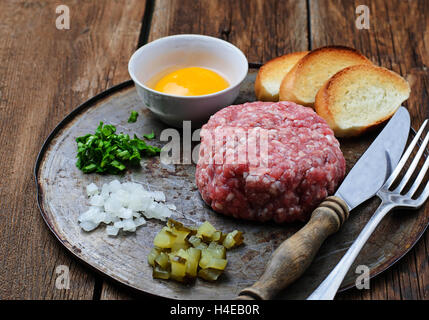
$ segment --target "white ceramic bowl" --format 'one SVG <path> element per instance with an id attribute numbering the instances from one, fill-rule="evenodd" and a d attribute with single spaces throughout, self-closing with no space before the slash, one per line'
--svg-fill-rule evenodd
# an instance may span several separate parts
<path id="1" fill-rule="evenodd" d="M 230 43 L 217 38 L 201 35 L 185 34 L 160 38 L 141 47 L 132 55 L 128 65 L 129 73 L 136 86 L 138 93 L 146 107 L 165 123 L 177 127 L 181 127 L 184 120 L 191 120 L 193 125 L 200 125 L 206 122 L 210 116 L 222 108 L 233 103 L 239 93 L 240 86 L 248 73 L 248 62 L 242 51 Z M 231 86 L 221 91 L 207 95 L 195 96 L 180 96 L 162 93 L 149 88 L 148 84 L 153 78 L 180 68 L 190 66 L 204 67 L 216 71 L 228 81 Z"/>

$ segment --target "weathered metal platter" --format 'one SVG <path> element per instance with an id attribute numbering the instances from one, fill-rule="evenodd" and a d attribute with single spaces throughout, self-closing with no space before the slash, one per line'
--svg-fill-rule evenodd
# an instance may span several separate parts
<path id="1" fill-rule="evenodd" d="M 155 118 L 143 107 L 132 82 L 128 81 L 106 91 L 83 104 L 63 120 L 47 139 L 38 157 L 35 169 L 39 206 L 44 220 L 61 243 L 77 257 L 104 274 L 124 284 L 147 293 L 174 299 L 232 299 L 243 288 L 254 283 L 261 274 L 271 254 L 276 247 L 300 228 L 303 224 L 277 225 L 270 223 L 264 224 L 235 220 L 214 212 L 203 203 L 194 182 L 195 165 L 162 165 L 158 157 L 143 159 L 141 168 L 131 170 L 120 176 L 84 174 L 76 168 L 76 137 L 94 131 L 100 121 L 116 125 L 119 131 L 141 136 L 154 130 L 157 137 L 166 126 Z M 245 245 L 229 252 L 227 270 L 218 282 L 210 283 L 200 280 L 192 284 L 185 285 L 170 281 L 152 279 L 152 273 L 146 259 L 155 235 L 164 226 L 162 222 L 151 220 L 134 234 L 111 237 L 107 236 L 103 226 L 90 233 L 82 231 L 77 222 L 78 215 L 89 206 L 84 187 L 92 182 L 100 186 L 113 179 L 138 182 L 153 190 L 161 190 L 166 194 L 167 202 L 175 204 L 178 212 L 173 217 L 187 224 L 198 224 L 207 220 L 219 229 L 226 231 L 237 229 L 245 231 Z M 429 210 L 423 208 L 417 211 L 399 211 L 390 213 L 377 229 L 364 248 L 342 284 L 342 290 L 355 286 L 355 266 L 368 265 L 372 276 L 382 272 L 402 257 L 418 240 L 429 222 Z M 300 279 L 280 294 L 278 299 L 304 299 L 313 291 L 336 264 L 357 236 L 379 203 L 374 198 L 356 209 L 341 230 L 324 243 L 312 265 Z M 349 170 L 379 132 L 374 132 L 359 138 L 341 141 L 341 146 Z M 256 71 L 251 69 L 236 103 L 254 100 L 253 87 Z M 136 123 L 126 123 L 131 110 L 138 110 L 140 115 Z M 161 147 L 164 143 L 158 140 L 153 143 Z"/>

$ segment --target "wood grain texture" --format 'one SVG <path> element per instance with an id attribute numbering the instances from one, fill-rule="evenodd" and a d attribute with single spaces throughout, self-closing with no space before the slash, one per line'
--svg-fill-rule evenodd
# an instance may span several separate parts
<path id="1" fill-rule="evenodd" d="M 249 62 L 260 63 L 283 54 L 296 51 L 302 51 L 307 49 L 307 10 L 305 1 L 245 0 L 234 1 L 218 0 L 205 0 L 201 1 L 185 0 L 161 0 L 156 2 L 154 10 L 149 39 L 150 41 L 167 35 L 187 33 L 196 33 L 208 35 L 224 39 L 238 46 L 247 57 Z"/>
<path id="2" fill-rule="evenodd" d="M 119 287 L 117 283 L 113 283 L 108 281 L 104 281 L 101 293 L 100 300 L 132 300 L 133 298 L 133 293 L 130 293 L 124 288 Z"/>
<path id="3" fill-rule="evenodd" d="M 55 26 L 57 1 L 8 1 L 0 3 L 0 110 L 0 158 L 3 168 L 0 172 L 0 254 L 2 258 L 0 268 L 0 299 L 92 299 L 94 294 L 95 274 L 67 253 L 51 233 L 42 219 L 36 204 L 33 168 L 37 154 L 44 140 L 59 121 L 80 103 L 111 86 L 128 79 L 127 62 L 137 45 L 145 5 L 145 1 L 103 1 L 103 5 L 92 1 L 62 1 L 70 10 L 70 30 L 58 30 Z M 56 275 L 55 270 L 58 265 L 67 265 L 70 270 L 70 290 L 59 290 L 55 288 Z"/>
<path id="4" fill-rule="evenodd" d="M 429 58 L 429 21 L 426 14 L 429 10 L 429 1 L 388 1 L 380 0 L 372 1 L 310 0 L 310 9 L 311 43 L 313 48 L 331 44 L 352 46 L 359 50 L 375 63 L 399 73 L 410 82 L 412 92 L 406 104 L 411 115 L 413 127 L 418 127 L 429 114 L 428 90 L 429 80 L 427 68 Z M 361 291 L 355 290 L 339 294 L 337 298 L 344 299 L 429 299 L 428 248 L 428 233 L 426 232 L 413 250 L 404 257 L 397 265 L 371 281 L 371 291 Z M 358 5 L 367 5 L 370 10 L 370 30 L 358 30 L 355 25 L 356 14 L 355 10 Z"/>

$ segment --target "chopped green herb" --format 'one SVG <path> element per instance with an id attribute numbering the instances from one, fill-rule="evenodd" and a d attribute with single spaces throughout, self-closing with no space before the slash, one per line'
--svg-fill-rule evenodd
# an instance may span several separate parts
<path id="1" fill-rule="evenodd" d="M 155 138 L 155 134 L 153 130 L 152 131 L 150 134 L 146 134 L 142 135 L 145 136 L 143 137 L 149 140 L 153 139 Z"/>
<path id="2" fill-rule="evenodd" d="M 101 173 L 119 174 L 125 170 L 127 166 L 138 166 L 143 156 L 154 156 L 160 153 L 161 149 L 157 147 L 148 144 L 144 141 L 140 139 L 135 135 L 131 140 L 128 134 L 116 134 L 116 127 L 112 125 L 104 125 L 101 121 L 94 134 L 89 134 L 76 138 L 78 152 L 76 166 L 85 173 L 90 173 L 94 172 Z"/>
<path id="3" fill-rule="evenodd" d="M 131 110 L 130 118 L 129 116 L 128 123 L 132 123 L 136 122 L 138 115 L 139 115 L 138 112 L 133 110 L 132 112 Z"/>

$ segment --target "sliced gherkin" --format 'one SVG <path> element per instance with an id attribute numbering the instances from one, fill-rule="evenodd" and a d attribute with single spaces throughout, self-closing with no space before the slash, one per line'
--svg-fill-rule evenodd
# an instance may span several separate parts
<path id="1" fill-rule="evenodd" d="M 172 279 L 176 281 L 183 282 L 198 277 L 204 280 L 211 281 L 216 281 L 228 264 L 226 257 L 226 250 L 243 244 L 243 234 L 238 230 L 225 234 L 206 221 L 197 228 L 186 226 L 182 223 L 170 218 L 167 223 L 156 236 L 154 240 L 154 247 L 150 252 L 147 259 L 149 264 L 153 269 L 153 277 L 163 279 Z"/>
<path id="2" fill-rule="evenodd" d="M 225 246 L 225 248 L 230 249 L 238 246 L 242 244 L 244 239 L 243 237 L 243 233 L 237 230 L 233 230 L 235 231 L 228 233 L 223 241 L 223 246 Z"/>
<path id="3" fill-rule="evenodd" d="M 222 273 L 222 271 L 221 270 L 211 269 L 200 269 L 198 273 L 198 277 L 208 281 L 216 281 L 218 278 Z"/>

